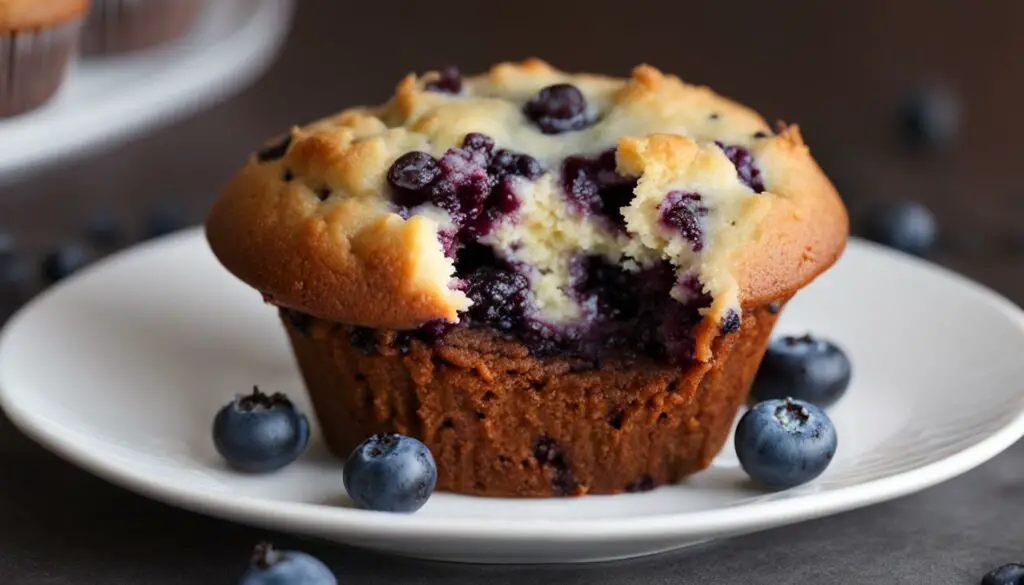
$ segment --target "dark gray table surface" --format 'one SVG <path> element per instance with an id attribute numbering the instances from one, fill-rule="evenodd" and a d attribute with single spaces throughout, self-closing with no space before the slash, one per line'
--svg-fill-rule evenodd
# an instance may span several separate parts
<path id="1" fill-rule="evenodd" d="M 47 247 L 80 237 L 85 219 L 96 209 L 112 210 L 136 235 L 143 212 L 163 202 L 179 205 L 197 222 L 222 182 L 256 144 L 288 125 L 328 113 L 346 105 L 382 99 L 406 71 L 456 63 L 471 71 L 501 59 L 540 55 L 564 67 L 621 74 L 640 61 L 649 61 L 744 100 L 772 116 L 800 122 L 816 153 L 839 184 L 855 215 L 873 201 L 896 196 L 921 198 L 934 208 L 946 229 L 934 259 L 985 282 L 1019 302 L 1024 298 L 1024 246 L 1020 225 L 1019 150 L 1005 147 L 1024 127 L 1017 103 L 1024 87 L 1024 71 L 1018 65 L 1024 43 L 1013 24 L 1024 18 L 1024 4 L 1017 2 L 974 3 L 966 14 L 962 4 L 932 1 L 824 3 L 805 0 L 779 5 L 749 0 L 708 4 L 630 2 L 630 11 L 614 0 L 594 0 L 584 6 L 538 0 L 494 4 L 457 0 L 442 3 L 356 3 L 302 0 L 293 34 L 280 60 L 253 88 L 207 112 L 114 149 L 70 162 L 0 190 L 0 227 L 18 235 L 23 257 L 35 260 Z M 167 507 L 107 484 L 41 450 L 0 417 L 0 585 L 196 585 L 233 583 L 246 563 L 251 546 L 264 538 L 321 555 L 346 584 L 584 583 L 589 584 L 861 583 L 974 584 L 989 568 L 1024 556 L 1024 446 L 1019 445 L 970 473 L 916 495 L 837 516 L 649 558 L 602 565 L 547 567 L 463 566 L 405 560 L 247 528 Z M 892 122 L 897 105 L 920 82 L 939 78 L 959 91 L 969 123 L 959 141 L 946 152 L 920 157 L 901 151 Z M 0 296 L 0 320 L 26 298 L 5 290 Z"/>

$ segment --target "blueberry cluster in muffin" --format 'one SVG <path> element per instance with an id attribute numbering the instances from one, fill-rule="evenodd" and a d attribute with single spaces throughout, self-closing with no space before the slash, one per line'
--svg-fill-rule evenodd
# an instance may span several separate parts
<path id="1" fill-rule="evenodd" d="M 741 319 L 739 288 L 730 265 L 732 250 L 752 240 L 769 204 L 763 195 L 772 188 L 756 157 L 773 143 L 793 141 L 792 136 L 776 137 L 755 113 L 643 65 L 628 83 L 595 76 L 564 74 L 537 60 L 520 65 L 499 65 L 486 77 L 464 79 L 454 68 L 403 81 L 394 100 L 380 108 L 352 111 L 292 132 L 256 155 L 261 163 L 281 165 L 281 182 L 302 184 L 317 202 L 336 211 L 348 200 L 364 200 L 360 210 L 425 221 L 436 242 L 420 244 L 420 262 L 435 267 L 433 289 L 453 311 L 405 325 L 411 336 L 430 341 L 442 339 L 452 327 L 487 326 L 520 340 L 538 354 L 569 353 L 591 356 L 610 350 L 642 353 L 680 366 L 695 359 L 695 328 L 707 318 L 724 334 L 737 330 Z M 371 193 L 353 193 L 342 178 L 324 177 L 321 169 L 333 153 L 347 153 L 355 164 L 371 158 L 381 189 L 372 189 L 365 172 L 361 182 Z M 653 108 L 646 101 L 678 96 L 678 109 Z"/>

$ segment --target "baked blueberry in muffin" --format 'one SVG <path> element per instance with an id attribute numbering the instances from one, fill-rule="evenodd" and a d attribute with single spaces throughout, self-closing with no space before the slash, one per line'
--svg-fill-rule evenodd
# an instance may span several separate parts
<path id="1" fill-rule="evenodd" d="M 835 190 L 811 157 L 796 126 L 780 125 L 775 132 L 754 111 L 645 65 L 637 67 L 629 79 L 564 73 L 538 60 L 499 64 L 482 76 L 464 76 L 454 69 L 406 77 L 384 106 L 355 108 L 292 130 L 265 145 L 234 178 L 208 215 L 207 234 L 214 252 L 226 267 L 279 308 L 329 447 L 342 457 L 373 432 L 397 432 L 419 438 L 432 450 L 438 465 L 438 489 L 486 495 L 538 496 L 631 491 L 671 482 L 706 466 L 721 447 L 766 346 L 779 306 L 836 260 L 844 248 L 848 218 Z"/>

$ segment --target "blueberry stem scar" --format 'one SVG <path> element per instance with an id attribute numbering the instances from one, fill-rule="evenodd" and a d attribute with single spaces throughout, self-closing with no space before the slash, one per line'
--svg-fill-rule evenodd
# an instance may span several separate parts
<path id="1" fill-rule="evenodd" d="M 253 553 L 252 560 L 252 564 L 261 569 L 267 569 L 273 565 L 274 563 L 271 558 L 274 553 L 275 552 L 271 543 L 263 541 L 255 546 Z"/>

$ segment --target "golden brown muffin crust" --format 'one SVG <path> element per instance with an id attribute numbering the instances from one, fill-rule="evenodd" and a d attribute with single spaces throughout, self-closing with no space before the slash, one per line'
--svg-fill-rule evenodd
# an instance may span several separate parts
<path id="1" fill-rule="evenodd" d="M 253 156 L 227 187 L 209 214 L 206 231 L 214 253 L 229 270 L 280 305 L 336 321 L 375 327 L 412 328 L 432 319 L 454 320 L 471 302 L 454 284 L 454 264 L 444 253 L 437 235 L 450 221 L 443 211 L 426 209 L 403 220 L 389 199 L 386 174 L 393 161 L 414 149 L 438 156 L 461 143 L 467 133 L 480 131 L 501 147 L 535 156 L 549 170 L 538 181 L 519 185 L 527 208 L 521 221 L 500 226 L 492 237 L 502 246 L 517 245 L 532 261 L 557 263 L 543 267 L 549 286 L 537 285 L 542 308 L 560 316 L 559 289 L 567 277 L 558 257 L 547 258 L 548 250 L 600 253 L 620 260 L 666 258 L 678 266 L 693 264 L 716 301 L 708 312 L 715 322 L 730 309 L 760 304 L 763 300 L 787 296 L 830 266 L 843 250 L 848 230 L 846 212 L 834 188 L 814 161 L 795 126 L 781 128 L 778 135 L 752 110 L 644 64 L 635 69 L 630 79 L 564 73 L 537 59 L 496 65 L 485 75 L 464 78 L 460 94 L 427 91 L 426 86 L 440 79 L 438 71 L 402 79 L 392 100 L 383 106 L 354 108 L 290 131 L 290 142 L 275 156 Z M 597 152 L 617 147 L 619 172 L 639 174 L 635 214 L 623 207 L 630 233 L 625 236 L 593 226 L 565 211 L 557 165 L 567 156 Z M 659 226 L 654 209 L 659 197 L 679 185 L 712 185 L 716 231 L 707 252 L 697 259 Z M 523 103 L 544 86 L 569 82 L 581 90 L 598 121 L 581 130 L 557 135 L 543 134 L 523 116 Z M 744 185 L 716 142 L 748 148 L 761 171 L 767 189 L 757 195 Z M 551 238 L 553 220 L 559 237 Z"/>

